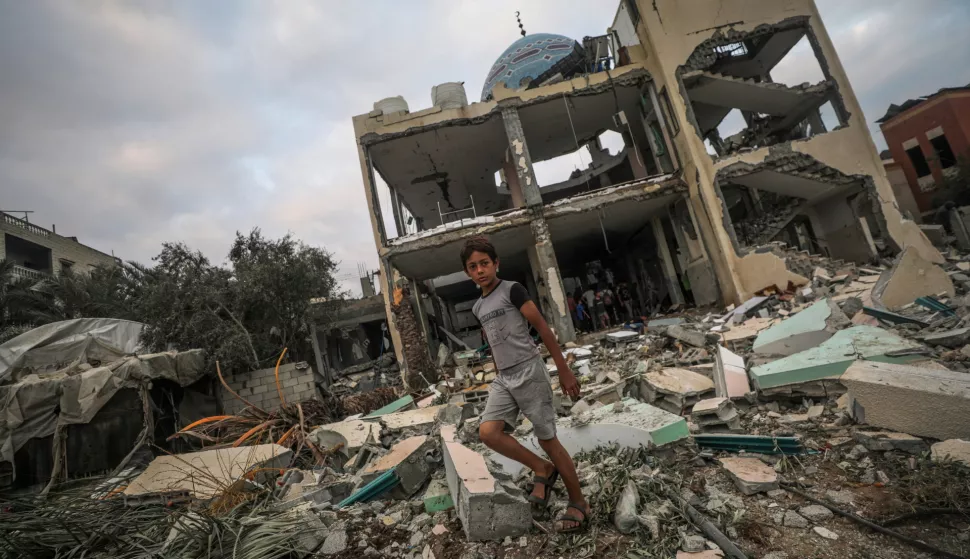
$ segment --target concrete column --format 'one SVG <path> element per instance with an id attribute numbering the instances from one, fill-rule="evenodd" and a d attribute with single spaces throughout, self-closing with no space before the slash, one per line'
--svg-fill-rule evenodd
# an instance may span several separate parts
<path id="1" fill-rule="evenodd" d="M 534 172 L 533 165 L 517 109 L 513 107 L 502 107 L 502 114 L 503 121 L 508 139 L 512 158 L 512 164 L 522 192 L 525 205 L 531 207 L 542 206 L 541 196 Z"/>
<path id="2" fill-rule="evenodd" d="M 545 318 L 550 327 L 554 330 L 560 343 L 564 343 L 575 340 L 576 336 L 569 310 L 565 291 L 548 227 L 542 215 L 535 217 L 531 223 L 535 244 L 530 246 L 527 251 L 533 275 L 539 295 L 542 310 Z"/>
<path id="3" fill-rule="evenodd" d="M 403 218 L 401 211 L 400 203 L 397 190 L 389 187 L 391 198 L 393 216 L 398 238 L 406 235 Z"/>
<path id="4" fill-rule="evenodd" d="M 668 286 L 673 304 L 685 304 L 685 299 L 681 290 L 679 281 L 660 218 L 655 216 L 651 221 L 652 228 L 655 240 L 658 246 L 657 251 Z"/>
<path id="5" fill-rule="evenodd" d="M 507 150 L 503 166 L 502 173 L 510 191 L 514 207 L 518 208 L 526 206 L 525 201 L 518 175 L 515 168 L 512 157 L 511 152 Z"/>

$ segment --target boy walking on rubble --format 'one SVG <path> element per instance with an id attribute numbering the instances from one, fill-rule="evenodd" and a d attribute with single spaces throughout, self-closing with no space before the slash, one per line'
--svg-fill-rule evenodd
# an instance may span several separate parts
<path id="1" fill-rule="evenodd" d="M 529 333 L 530 325 L 536 329 L 556 364 L 563 393 L 571 398 L 579 398 L 580 390 L 576 377 L 566 363 L 554 334 L 549 327 L 525 288 L 519 283 L 498 279 L 499 259 L 493 246 L 485 237 L 475 237 L 466 242 L 460 254 L 464 271 L 482 290 L 481 298 L 474 304 L 473 311 L 488 339 L 499 374 L 491 385 L 480 429 L 480 437 L 483 443 L 497 452 L 534 470 L 534 488 L 528 500 L 544 509 L 548 504 L 556 481 L 561 475 L 570 499 L 567 510 L 557 521 L 556 529 L 560 532 L 578 532 L 588 525 L 590 510 L 581 490 L 574 463 L 556 436 L 556 415 L 552 400 L 552 390 L 545 364 Z M 552 462 L 544 460 L 523 446 L 505 431 L 515 424 L 520 411 L 532 422 L 538 442 Z"/>

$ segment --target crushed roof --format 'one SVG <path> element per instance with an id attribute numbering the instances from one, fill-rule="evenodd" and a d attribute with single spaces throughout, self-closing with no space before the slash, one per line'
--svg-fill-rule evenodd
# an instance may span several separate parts
<path id="1" fill-rule="evenodd" d="M 970 84 L 969 85 L 946 88 L 942 88 L 933 94 L 915 99 L 908 99 L 900 105 L 894 104 L 890 104 L 885 115 L 876 121 L 878 123 L 883 123 L 908 110 L 940 95 L 955 91 L 970 90 Z"/>

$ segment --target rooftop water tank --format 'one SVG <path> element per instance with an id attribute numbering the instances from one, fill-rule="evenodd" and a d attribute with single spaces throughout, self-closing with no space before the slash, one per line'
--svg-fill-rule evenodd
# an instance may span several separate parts
<path id="1" fill-rule="evenodd" d="M 409 112 L 409 108 L 405 99 L 401 96 L 395 96 L 386 98 L 374 103 L 374 109 L 382 112 L 382 114 L 389 114 L 397 112 Z"/>
<path id="2" fill-rule="evenodd" d="M 433 86 L 431 93 L 433 106 L 448 109 L 460 108 L 468 105 L 466 93 L 462 82 L 448 82 L 439 85 Z"/>

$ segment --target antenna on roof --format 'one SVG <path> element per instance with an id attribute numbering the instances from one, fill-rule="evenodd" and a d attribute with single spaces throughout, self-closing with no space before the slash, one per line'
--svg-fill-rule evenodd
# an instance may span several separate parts
<path id="1" fill-rule="evenodd" d="M 527 34 L 521 21 L 520 14 L 519 10 L 515 12 L 515 13 L 519 29 L 522 36 L 525 37 Z"/>

